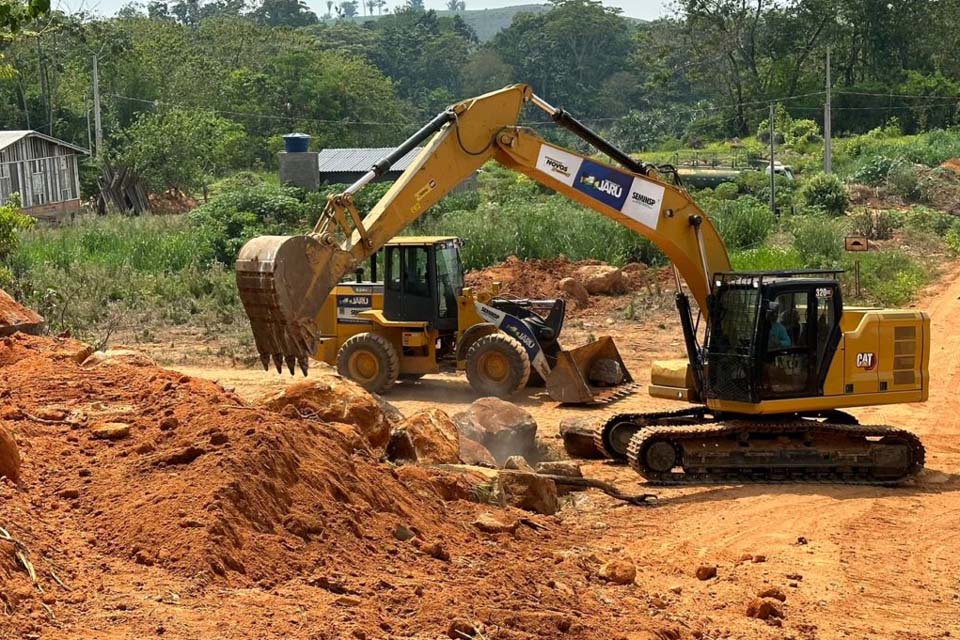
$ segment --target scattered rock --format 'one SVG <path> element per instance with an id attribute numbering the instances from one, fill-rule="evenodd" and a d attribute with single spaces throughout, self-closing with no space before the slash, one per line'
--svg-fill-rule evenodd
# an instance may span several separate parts
<path id="1" fill-rule="evenodd" d="M 25 417 L 21 409 L 15 406 L 8 405 L 0 408 L 0 420 L 20 420 Z"/>
<path id="2" fill-rule="evenodd" d="M 799 536 L 797 539 L 796 544 L 802 546 L 802 545 L 806 545 L 808 544 L 808 540 L 803 536 Z"/>
<path id="3" fill-rule="evenodd" d="M 0 425 L 0 476 L 5 477 L 15 483 L 19 483 L 20 475 L 21 460 L 18 447 L 12 434 L 4 427 Z"/>
<path id="4" fill-rule="evenodd" d="M 621 269 L 609 265 L 599 264 L 597 265 L 585 265 L 580 267 L 575 271 L 574 276 L 583 286 L 590 295 L 616 295 L 626 293 L 627 283 Z"/>
<path id="5" fill-rule="evenodd" d="M 537 473 L 575 478 L 581 478 L 583 477 L 580 465 L 573 461 L 565 460 L 560 461 L 545 461 L 537 464 L 536 469 Z"/>
<path id="6" fill-rule="evenodd" d="M 172 452 L 161 457 L 158 461 L 167 465 L 188 464 L 205 453 L 205 450 L 195 446 L 187 446 Z"/>
<path id="7" fill-rule="evenodd" d="M 536 452 L 536 439 L 537 425 L 530 413 L 511 403 L 495 397 L 486 397 L 474 401 L 466 411 L 454 415 L 453 419 L 462 435 L 484 445 L 500 464 L 512 455 L 520 455 L 529 456 Z"/>
<path id="8" fill-rule="evenodd" d="M 393 533 L 395 539 L 404 542 L 408 541 L 416 537 L 416 533 L 405 525 L 399 524 L 395 529 Z"/>
<path id="9" fill-rule="evenodd" d="M 405 420 L 405 417 L 401 411 L 394 405 L 384 399 L 384 398 L 377 394 L 372 394 L 378 403 L 386 419 L 393 425 L 397 425 Z"/>
<path id="10" fill-rule="evenodd" d="M 357 384 L 332 373 L 324 373 L 317 377 L 290 385 L 283 392 L 264 402 L 264 407 L 281 413 L 288 406 L 297 410 L 296 415 L 304 415 L 326 422 L 338 422 L 352 425 L 362 434 L 373 448 L 383 448 L 390 438 L 390 423 L 379 401 Z"/>
<path id="11" fill-rule="evenodd" d="M 143 550 L 138 550 L 135 555 L 134 559 L 136 563 L 141 565 L 148 566 L 152 566 L 155 564 L 155 560 L 153 556 L 147 551 Z"/>
<path id="12" fill-rule="evenodd" d="M 594 443 L 594 432 L 597 421 L 593 418 L 568 417 L 561 420 L 559 430 L 567 454 L 574 458 L 599 459 L 603 457 L 602 453 L 597 449 Z"/>
<path id="13" fill-rule="evenodd" d="M 522 509 L 546 515 L 552 515 L 556 513 L 559 507 L 555 481 L 535 474 L 509 470 L 503 470 L 498 475 L 495 484 L 494 492 L 497 498 L 501 503 Z"/>
<path id="14" fill-rule="evenodd" d="M 116 364 L 140 367 L 153 367 L 157 365 L 150 357 L 136 350 L 119 348 L 100 351 L 96 351 L 89 355 L 82 363 L 82 367 L 93 367 L 101 365 L 116 365 Z"/>
<path id="15" fill-rule="evenodd" d="M 127 423 L 117 422 L 100 422 L 94 424 L 91 428 L 91 436 L 96 439 L 115 440 L 119 440 L 128 437 L 131 429 L 131 425 Z"/>
<path id="16" fill-rule="evenodd" d="M 477 517 L 473 524 L 479 530 L 485 533 L 497 534 L 502 533 L 515 533 L 520 524 L 519 520 L 513 519 L 506 521 L 488 512 L 484 512 Z"/>
<path id="17" fill-rule="evenodd" d="M 681 594 L 683 589 L 681 585 L 673 585 L 675 586 L 671 586 L 669 590 L 673 593 L 677 595 Z"/>
<path id="18" fill-rule="evenodd" d="M 432 557 L 442 561 L 449 561 L 450 557 L 449 553 L 441 543 L 437 542 L 429 542 L 420 546 L 420 550 L 424 553 Z"/>
<path id="19" fill-rule="evenodd" d="M 179 426 L 179 422 L 177 418 L 173 416 L 166 416 L 159 421 L 158 426 L 161 431 L 169 431 L 175 429 Z"/>
<path id="20" fill-rule="evenodd" d="M 761 554 L 757 554 L 752 557 L 752 562 L 757 563 L 761 563 L 766 562 L 766 556 Z"/>
<path id="21" fill-rule="evenodd" d="M 476 465 L 494 467 L 498 466 L 492 454 L 486 447 L 479 443 L 466 437 L 461 434 L 459 437 L 460 449 L 460 461 L 465 464 L 470 465 Z"/>
<path id="22" fill-rule="evenodd" d="M 621 585 L 632 584 L 636 577 L 636 568 L 634 564 L 624 559 L 616 559 L 602 565 L 598 572 L 599 577 L 609 582 Z"/>
<path id="23" fill-rule="evenodd" d="M 588 380 L 592 383 L 599 386 L 615 386 L 621 384 L 624 380 L 625 374 L 623 368 L 618 361 L 609 358 L 598 358 L 591 366 L 587 374 Z"/>
<path id="24" fill-rule="evenodd" d="M 582 283 L 571 277 L 567 277 L 558 281 L 557 286 L 560 292 L 575 302 L 577 306 L 582 308 L 588 304 L 589 297 L 589 293 Z"/>
<path id="25" fill-rule="evenodd" d="M 696 576 L 699 580 L 704 581 L 714 578 L 717 574 L 717 565 L 702 565 L 697 568 L 696 572 Z"/>
<path id="26" fill-rule="evenodd" d="M 468 621 L 460 618 L 452 620 L 447 630 L 447 636 L 454 640 L 462 640 L 476 637 L 480 632 L 476 626 Z"/>
<path id="27" fill-rule="evenodd" d="M 777 587 L 769 587 L 762 590 L 758 593 L 758 597 L 763 598 L 771 598 L 784 602 L 786 599 L 786 594 L 782 590 Z"/>
<path id="28" fill-rule="evenodd" d="M 57 493 L 58 496 L 64 499 L 70 500 L 74 500 L 78 498 L 80 494 L 79 489 L 73 487 L 70 487 L 59 490 Z"/>
<path id="29" fill-rule="evenodd" d="M 284 528 L 292 534 L 306 541 L 321 537 L 325 528 L 322 521 L 312 515 L 300 512 L 289 513 L 284 519 L 283 524 Z"/>
<path id="30" fill-rule="evenodd" d="M 630 262 L 620 269 L 625 276 L 631 277 L 644 274 L 648 271 L 647 265 L 639 262 Z"/>
<path id="31" fill-rule="evenodd" d="M 797 573 L 790 573 L 785 575 L 786 578 L 790 580 L 797 581 L 799 581 L 798 582 L 803 580 L 803 576 L 801 574 Z"/>
<path id="32" fill-rule="evenodd" d="M 503 468 L 506 469 L 521 471 L 528 473 L 535 473 L 533 468 L 523 456 L 516 455 L 514 456 L 510 456 L 504 463 Z"/>
<path id="33" fill-rule="evenodd" d="M 447 414 L 439 409 L 433 408 L 418 412 L 406 419 L 392 431 L 386 451 L 387 458 L 394 461 L 414 462 L 421 464 L 452 464 L 460 462 L 460 438 L 456 426 Z"/>
<path id="34" fill-rule="evenodd" d="M 36 409 L 32 414 L 35 417 L 41 420 L 55 422 L 61 422 L 65 420 L 69 414 L 68 410 L 58 407 L 43 406 Z"/>
<path id="35" fill-rule="evenodd" d="M 778 602 L 774 600 L 757 598 L 749 603 L 746 613 L 747 617 L 765 620 L 772 618 L 782 618 L 783 614 L 782 610 Z"/>

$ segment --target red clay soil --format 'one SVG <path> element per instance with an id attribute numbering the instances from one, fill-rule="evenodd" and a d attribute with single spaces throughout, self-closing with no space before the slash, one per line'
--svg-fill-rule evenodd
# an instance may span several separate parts
<path id="1" fill-rule="evenodd" d="M 417 467 L 396 469 L 377 460 L 351 427 L 294 418 L 247 405 L 217 384 L 153 367 L 111 363 L 85 368 L 77 364 L 90 349 L 74 341 L 17 334 L 0 341 L 0 424 L 15 435 L 23 459 L 21 487 L 0 479 L 0 523 L 22 546 L 0 540 L 0 619 L 0 638 L 207 638 L 317 638 L 440 637 L 455 617 L 481 623 L 488 638 L 610 638 L 624 630 L 624 620 L 606 616 L 603 596 L 585 593 L 597 585 L 591 560 L 569 551 L 579 541 L 562 539 L 559 524 L 548 518 L 511 536 L 482 534 L 470 526 L 478 512 L 492 509 L 463 499 L 473 495 L 448 478 Z M 102 422 L 126 423 L 130 434 L 115 440 L 96 437 Z M 627 628 L 658 629 L 645 614 L 632 613 Z M 35 586 L 14 553 L 19 547 L 38 575 Z M 413 541 L 395 533 L 400 526 L 417 534 Z M 623 595 L 637 607 L 642 594 Z M 520 512 L 502 511 L 504 517 L 517 518 Z"/>
<path id="2" fill-rule="evenodd" d="M 5 336 L 18 331 L 29 333 L 35 333 L 39 331 L 44 321 L 43 317 L 32 310 L 21 305 L 4 291 L 0 289 L 0 336 Z"/>

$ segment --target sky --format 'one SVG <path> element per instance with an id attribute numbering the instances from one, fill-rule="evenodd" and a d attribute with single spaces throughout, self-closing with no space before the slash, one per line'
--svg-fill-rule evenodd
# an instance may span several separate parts
<path id="1" fill-rule="evenodd" d="M 604 0 L 604 5 L 620 7 L 626 16 L 649 20 L 669 14 L 670 0 Z M 54 0 L 53 5 L 66 12 L 82 10 L 108 16 L 113 14 L 131 0 Z M 536 3 L 539 0 L 466 0 L 467 9 L 477 9 Z M 314 12 L 320 15 L 326 12 L 326 3 L 321 0 L 305 0 Z M 425 6 L 429 9 L 445 9 L 446 0 L 425 0 Z M 398 0 L 394 3 L 388 0 L 388 6 L 393 4 L 400 5 L 403 0 Z"/>

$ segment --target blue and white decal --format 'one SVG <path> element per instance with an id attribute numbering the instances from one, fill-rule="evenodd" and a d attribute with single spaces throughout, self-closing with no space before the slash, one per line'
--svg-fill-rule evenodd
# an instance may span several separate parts
<path id="1" fill-rule="evenodd" d="M 475 302 L 476 311 L 486 320 L 508 335 L 520 342 L 527 354 L 532 366 L 545 381 L 549 375 L 550 368 L 534 334 L 521 320 L 509 314 L 479 302 Z"/>
<path id="2" fill-rule="evenodd" d="M 372 308 L 372 294 L 358 294 L 355 293 L 346 295 L 336 295 L 337 309 L 337 319 L 339 323 L 346 324 L 369 324 L 369 321 L 357 316 L 360 312 L 368 310 Z"/>
<path id="3" fill-rule="evenodd" d="M 574 181 L 573 187 L 591 197 L 616 210 L 621 210 L 625 203 L 630 192 L 633 180 L 633 176 L 628 176 L 608 166 L 584 159 Z"/>
<path id="4" fill-rule="evenodd" d="M 542 173 L 568 186 L 572 187 L 607 206 L 617 210 L 634 220 L 648 227 L 656 229 L 665 190 L 663 185 L 622 172 L 608 165 L 592 161 L 547 144 L 541 144 L 536 167 Z"/>

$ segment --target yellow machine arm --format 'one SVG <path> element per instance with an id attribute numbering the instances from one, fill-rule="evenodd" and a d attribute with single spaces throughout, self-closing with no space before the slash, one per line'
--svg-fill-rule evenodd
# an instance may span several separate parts
<path id="1" fill-rule="evenodd" d="M 343 276 L 373 254 L 489 160 L 493 160 L 567 196 L 649 239 L 670 259 L 705 314 L 714 274 L 731 270 L 726 248 L 710 220 L 681 187 L 664 181 L 655 170 L 632 159 L 565 112 L 538 98 L 527 85 L 518 84 L 455 104 L 439 115 L 341 194 L 331 197 L 312 234 L 297 236 L 264 236 L 252 239 L 241 250 L 236 266 L 238 287 L 265 368 L 272 359 L 278 370 L 285 361 L 291 372 L 296 363 L 305 371 L 319 335 L 317 319 L 323 302 Z M 531 130 L 517 125 L 520 113 L 528 102 L 546 111 L 557 124 L 566 127 L 623 166 L 615 167 L 548 143 Z M 389 169 L 398 159 L 426 140 L 424 148 L 367 216 L 361 216 L 353 202 L 353 194 Z"/>

